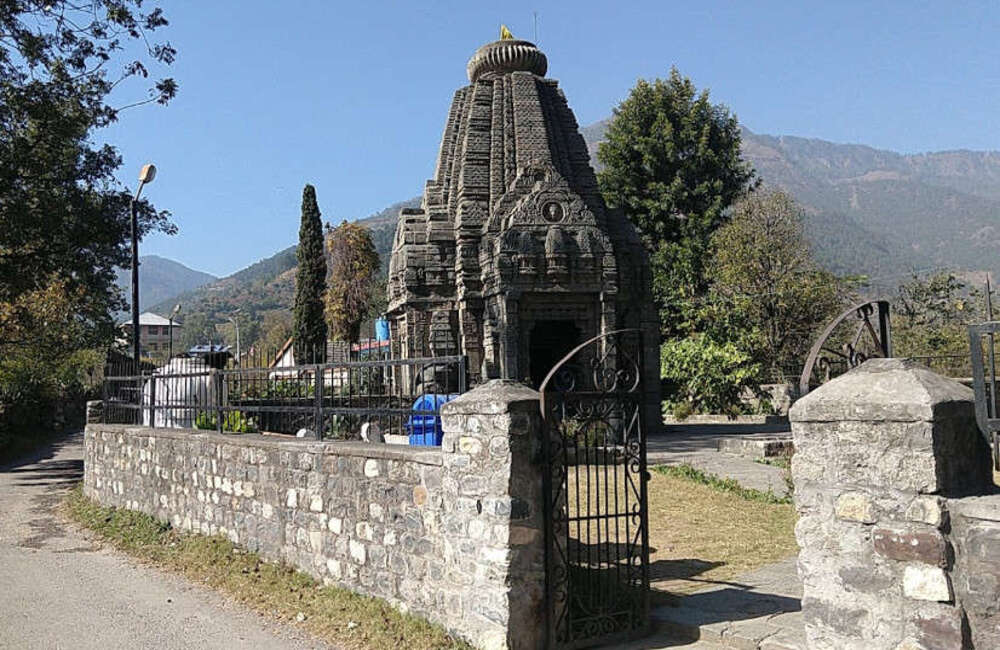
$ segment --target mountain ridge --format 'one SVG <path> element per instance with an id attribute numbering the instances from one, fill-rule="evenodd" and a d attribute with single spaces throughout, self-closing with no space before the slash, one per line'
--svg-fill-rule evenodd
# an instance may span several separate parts
<path id="1" fill-rule="evenodd" d="M 159 305 L 182 292 L 191 291 L 217 280 L 216 276 L 205 272 L 196 270 L 174 260 L 157 255 L 153 254 L 139 257 L 139 305 L 141 311 L 149 311 L 152 305 Z M 131 270 L 123 268 L 117 271 L 115 282 L 130 301 L 131 298 Z"/>
<path id="2" fill-rule="evenodd" d="M 838 274 L 867 274 L 877 287 L 891 288 L 917 269 L 949 268 L 967 271 L 998 270 L 999 264 L 993 261 L 1000 249 L 1000 152 L 959 150 L 905 154 L 854 143 L 843 144 L 802 136 L 758 134 L 743 128 L 743 154 L 766 184 L 786 190 L 803 206 L 806 216 L 804 227 L 820 262 Z M 250 302 L 260 311 L 289 308 L 294 287 L 295 249 L 294 245 L 237 272 L 179 296 L 194 308 L 218 315 Z M 371 229 L 385 269 L 400 208 L 419 205 L 419 196 L 395 203 L 356 222 Z M 580 128 L 597 169 L 596 151 L 610 120 L 603 120 Z"/>

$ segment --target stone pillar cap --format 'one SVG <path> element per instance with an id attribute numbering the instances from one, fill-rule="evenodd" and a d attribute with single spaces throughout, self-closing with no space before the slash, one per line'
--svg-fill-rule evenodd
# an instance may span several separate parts
<path id="1" fill-rule="evenodd" d="M 824 384 L 796 402 L 788 413 L 792 422 L 824 422 L 844 420 L 865 421 L 883 420 L 888 421 L 932 421 L 942 414 L 943 409 L 957 403 L 974 402 L 973 391 L 959 382 L 939 375 L 917 362 L 905 359 L 885 359 L 879 358 L 866 361 L 858 367 Z"/>
<path id="2" fill-rule="evenodd" d="M 502 74 L 520 71 L 530 72 L 539 76 L 544 76 L 547 70 L 547 58 L 536 45 L 528 41 L 515 39 L 502 39 L 482 46 L 476 51 L 467 64 L 467 72 L 469 80 L 473 83 L 485 74 L 490 73 Z"/>
<path id="3" fill-rule="evenodd" d="M 511 406 L 526 404 L 537 411 L 540 397 L 538 391 L 532 389 L 517 381 L 506 379 L 493 379 L 441 406 L 441 415 L 460 414 L 498 414 L 511 412 Z"/>

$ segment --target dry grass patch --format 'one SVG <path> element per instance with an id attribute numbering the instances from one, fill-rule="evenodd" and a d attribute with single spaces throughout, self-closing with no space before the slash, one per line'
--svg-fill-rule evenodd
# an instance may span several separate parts
<path id="1" fill-rule="evenodd" d="M 226 539 L 181 533 L 145 514 L 100 506 L 83 495 L 81 488 L 77 486 L 67 497 L 66 510 L 71 518 L 94 532 L 111 545 L 138 558 L 179 573 L 190 579 L 217 589 L 260 612 L 288 621 L 296 621 L 316 636 L 345 649 L 394 650 L 435 650 L 447 648 L 466 649 L 471 646 L 451 637 L 441 628 L 417 617 L 403 614 L 385 602 L 335 587 L 325 587 L 309 576 L 286 566 L 264 561 L 258 555 L 238 548 Z"/>
<path id="2" fill-rule="evenodd" d="M 654 589 L 675 594 L 691 593 L 717 582 L 729 581 L 741 574 L 780 560 L 796 553 L 798 549 L 794 537 L 795 512 L 792 505 L 769 494 L 739 489 L 727 489 L 727 482 L 709 477 L 684 467 L 675 468 L 655 467 L 648 485 L 651 579 Z"/>

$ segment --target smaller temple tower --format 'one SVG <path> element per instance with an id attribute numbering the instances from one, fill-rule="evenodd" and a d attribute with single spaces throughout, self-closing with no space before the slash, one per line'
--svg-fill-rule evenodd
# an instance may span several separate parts
<path id="1" fill-rule="evenodd" d="M 626 327 L 643 329 L 645 346 L 644 362 L 649 412 L 659 418 L 658 326 L 646 254 L 635 229 L 621 211 L 609 209 L 602 199 L 576 119 L 556 81 L 545 77 L 548 58 L 533 44 L 524 40 L 504 39 L 481 46 L 467 64 L 469 84 L 456 92 L 447 117 L 434 178 L 426 183 L 421 208 L 401 210 L 389 270 L 387 314 L 404 357 L 429 357 L 464 354 L 468 359 L 472 385 L 492 376 L 520 380 L 537 388 L 550 368 L 577 345 L 597 335 Z"/>

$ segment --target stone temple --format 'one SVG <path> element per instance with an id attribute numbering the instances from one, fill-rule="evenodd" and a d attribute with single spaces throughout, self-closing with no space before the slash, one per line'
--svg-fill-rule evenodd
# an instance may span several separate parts
<path id="1" fill-rule="evenodd" d="M 480 47 L 467 64 L 469 84 L 456 92 L 447 117 L 434 177 L 426 183 L 420 208 L 401 210 L 389 270 L 387 315 L 404 357 L 468 356 L 471 384 L 495 377 L 521 380 L 537 388 L 550 368 L 575 346 L 599 334 L 622 328 L 641 328 L 645 335 L 645 380 L 651 390 L 650 407 L 658 400 L 658 326 L 651 300 L 647 258 L 635 229 L 620 210 L 609 209 L 603 202 L 576 119 L 556 81 L 545 77 L 548 58 L 533 44 L 524 40 L 503 39 Z"/>

